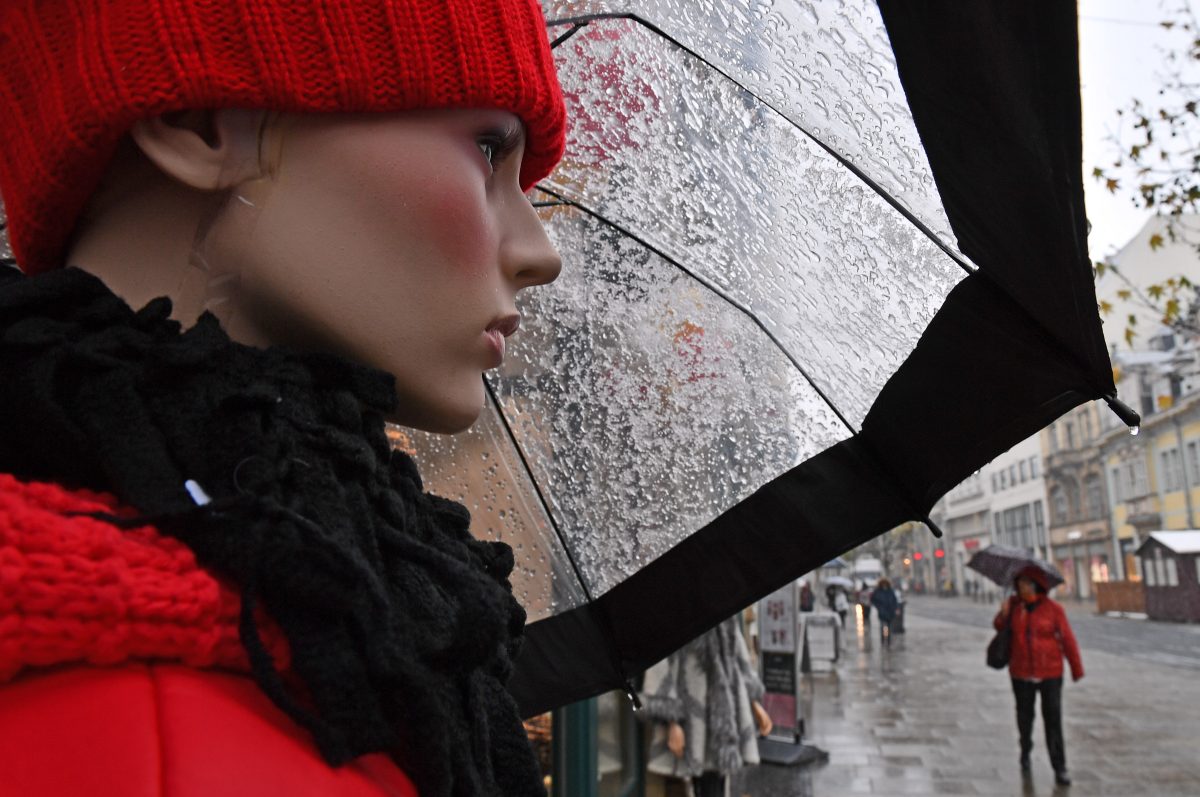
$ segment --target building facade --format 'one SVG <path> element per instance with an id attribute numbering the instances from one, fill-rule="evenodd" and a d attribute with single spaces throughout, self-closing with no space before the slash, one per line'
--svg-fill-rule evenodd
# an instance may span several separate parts
<path id="1" fill-rule="evenodd" d="M 1197 367 L 1197 341 L 1181 342 L 1170 335 L 1161 335 L 1151 341 L 1157 347 L 1148 351 L 1114 352 L 1113 359 L 1119 394 L 1142 413 L 1142 425 L 1136 437 L 1119 428 L 1106 431 L 1099 443 L 1109 497 L 1113 539 L 1120 552 L 1121 576 L 1136 580 L 1142 575 L 1133 554 L 1152 531 L 1200 528 L 1200 390 L 1195 387 L 1194 372 Z"/>
<path id="2" fill-rule="evenodd" d="M 1119 421 L 1103 403 L 1092 402 L 1065 414 L 1041 432 L 1041 446 L 1044 459 L 1050 551 L 1050 558 L 1063 574 L 1065 582 L 1061 589 L 1063 594 L 1082 599 L 1094 595 L 1095 584 L 1121 578 L 1120 550 L 1113 537 L 1110 519 L 1110 502 L 1099 442 L 1107 432 L 1120 426 Z"/>

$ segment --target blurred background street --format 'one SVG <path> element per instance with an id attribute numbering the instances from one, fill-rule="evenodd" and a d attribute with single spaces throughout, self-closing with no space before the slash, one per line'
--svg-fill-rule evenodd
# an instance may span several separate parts
<path id="1" fill-rule="evenodd" d="M 908 601 L 907 630 L 890 649 L 880 649 L 876 627 L 865 626 L 857 612 L 848 626 L 843 657 L 833 671 L 806 678 L 809 741 L 830 752 L 828 764 L 796 769 L 767 766 L 743 770 L 730 794 L 750 797 L 893 795 L 1200 795 L 1200 762 L 1195 753 L 1200 732 L 1200 630 L 1199 626 L 1097 616 L 1093 606 L 1066 604 L 1081 647 L 1087 675 L 1081 682 L 1064 685 L 1064 709 L 1068 762 L 1075 785 L 1056 789 L 1039 727 L 1035 735 L 1032 779 L 1023 783 L 1019 770 L 1013 698 L 1007 673 L 988 669 L 983 662 L 995 607 L 962 598 L 914 597 Z"/>

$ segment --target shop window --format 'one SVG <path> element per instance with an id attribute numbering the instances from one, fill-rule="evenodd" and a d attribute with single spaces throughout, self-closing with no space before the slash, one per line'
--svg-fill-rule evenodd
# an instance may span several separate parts
<path id="1" fill-rule="evenodd" d="M 1158 585 L 1153 559 L 1147 558 L 1142 561 L 1142 569 L 1146 587 L 1154 587 Z"/>
<path id="2" fill-rule="evenodd" d="M 1176 560 L 1174 556 L 1169 555 L 1163 558 L 1164 574 L 1164 586 L 1175 587 L 1179 585 L 1177 566 Z"/>

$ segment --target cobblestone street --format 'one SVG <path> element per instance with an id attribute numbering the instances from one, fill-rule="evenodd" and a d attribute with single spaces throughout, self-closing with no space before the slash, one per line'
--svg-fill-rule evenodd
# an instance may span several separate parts
<path id="1" fill-rule="evenodd" d="M 810 700 L 808 740 L 830 753 L 828 764 L 798 769 L 765 766 L 745 770 L 730 793 L 752 797 L 859 797 L 863 795 L 1104 795 L 1200 795 L 1200 627 L 1090 616 L 1083 608 L 1068 609 L 1083 651 L 1086 678 L 1064 686 L 1064 721 L 1068 761 L 1074 786 L 1055 789 L 1037 718 L 1032 779 L 1023 783 L 1017 764 L 1018 752 L 1013 699 L 1007 673 L 988 669 L 983 662 L 993 608 L 959 599 L 918 598 L 909 602 L 907 630 L 891 649 L 880 649 L 876 627 L 849 624 L 843 657 L 834 671 L 805 678 Z"/>

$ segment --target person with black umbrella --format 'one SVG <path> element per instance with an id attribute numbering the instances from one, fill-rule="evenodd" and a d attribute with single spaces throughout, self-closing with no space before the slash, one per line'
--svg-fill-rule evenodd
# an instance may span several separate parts
<path id="1" fill-rule="evenodd" d="M 1047 573 L 1031 564 L 1020 571 L 1014 581 L 1016 593 L 1004 602 L 993 623 L 997 631 L 1011 628 L 1011 645 L 1008 666 L 1016 703 L 1017 724 L 1020 737 L 1020 764 L 1023 774 L 1028 775 L 1031 769 L 1032 734 L 1036 696 L 1040 693 L 1047 749 L 1057 785 L 1070 785 L 1062 729 L 1062 688 L 1064 655 L 1070 665 L 1072 679 L 1077 682 L 1085 675 L 1079 649 L 1062 606 L 1049 597 Z"/>

